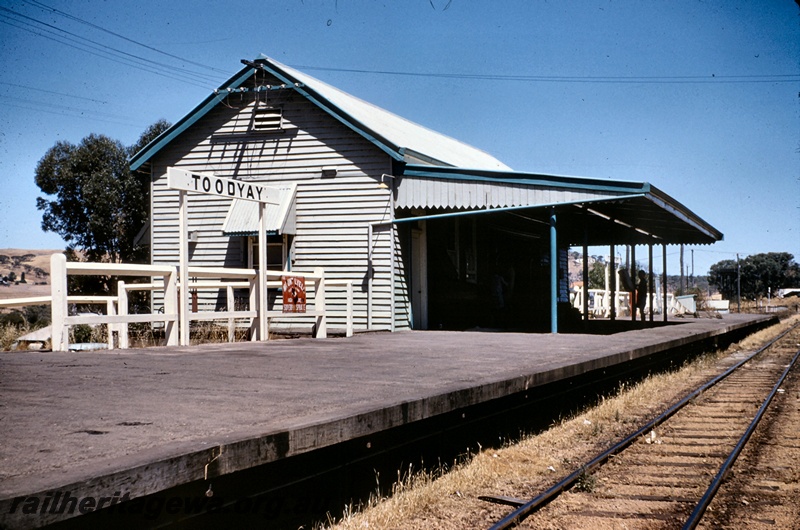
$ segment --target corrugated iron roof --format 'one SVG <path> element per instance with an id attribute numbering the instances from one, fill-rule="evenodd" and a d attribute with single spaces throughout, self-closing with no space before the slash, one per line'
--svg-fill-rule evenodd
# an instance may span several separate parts
<path id="1" fill-rule="evenodd" d="M 646 182 L 614 181 L 565 176 L 496 171 L 473 171 L 457 168 L 408 165 L 397 185 L 397 207 L 401 210 L 425 209 L 430 214 L 397 219 L 400 223 L 418 219 L 433 219 L 456 215 L 485 214 L 491 215 L 522 214 L 544 226 L 549 222 L 548 209 L 556 208 L 560 221 L 560 238 L 571 244 L 586 243 L 590 245 L 663 243 L 668 244 L 710 244 L 723 238 L 723 234 L 672 197 Z"/>
<path id="2" fill-rule="evenodd" d="M 354 96 L 304 73 L 269 58 L 259 60 L 263 64 L 270 65 L 289 75 L 296 81 L 305 85 L 305 89 L 312 91 L 326 100 L 342 113 L 359 123 L 372 134 L 373 138 L 380 137 L 391 143 L 398 153 L 417 158 L 431 158 L 441 163 L 437 165 L 448 165 L 465 168 L 497 170 L 511 170 L 508 166 L 486 152 L 413 122 Z"/>

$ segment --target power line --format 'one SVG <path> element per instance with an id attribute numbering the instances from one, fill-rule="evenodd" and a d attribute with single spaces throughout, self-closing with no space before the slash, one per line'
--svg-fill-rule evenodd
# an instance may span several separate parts
<path id="1" fill-rule="evenodd" d="M 11 103 L 4 103 L 4 107 L 10 107 L 53 115 L 62 116 L 82 118 L 98 122 L 109 123 L 137 127 L 143 129 L 146 125 L 137 124 L 127 121 L 100 118 L 92 113 L 86 112 L 79 109 L 72 111 L 63 111 L 68 108 L 58 107 L 54 110 L 49 110 L 42 107 L 37 101 L 35 104 L 27 105 L 22 105 Z"/>
<path id="2" fill-rule="evenodd" d="M 448 73 L 436 72 L 416 72 L 381 70 L 355 69 L 327 67 L 308 65 L 291 65 L 297 69 L 348 73 L 454 79 L 475 80 L 533 82 L 641 84 L 678 84 L 731 83 L 775 83 L 800 82 L 800 74 L 748 75 L 673 76 L 556 76 Z"/>
<path id="3" fill-rule="evenodd" d="M 222 74 L 227 74 L 228 72 L 169 53 L 107 29 L 78 17 L 57 9 L 35 0 L 23 0 L 24 2 L 37 7 L 48 10 L 52 12 L 80 23 L 86 25 L 147 49 L 163 55 L 172 58 Z"/>
<path id="4" fill-rule="evenodd" d="M 110 103 L 107 101 L 70 94 L 49 90 L 33 87 L 12 83 L 4 82 L 0 81 L 0 84 L 22 89 L 25 90 L 30 90 L 67 97 L 84 100 L 92 102 L 104 104 Z"/>
<path id="5" fill-rule="evenodd" d="M 218 82 L 219 78 L 204 73 L 179 69 L 167 64 L 156 61 L 109 46 L 20 13 L 5 7 L 0 7 L 0 11 L 6 12 L 2 15 L 6 18 L 5 23 L 17 28 L 89 53 L 114 60 L 158 75 L 197 85 L 196 81 L 200 78 L 208 82 Z M 88 50 L 94 49 L 99 53 L 94 53 Z M 76 43 L 74 46 L 68 42 Z"/>
<path id="6" fill-rule="evenodd" d="M 29 108 L 34 109 L 43 108 L 47 108 L 70 111 L 82 115 L 88 115 L 119 119 L 120 118 L 125 119 L 130 118 L 127 116 L 123 116 L 110 113 L 100 112 L 93 110 L 83 109 L 76 107 L 65 106 L 61 104 L 50 103 L 39 101 L 30 100 L 13 96 L 0 95 L 0 99 L 3 99 L 31 105 Z"/>
<path id="7" fill-rule="evenodd" d="M 60 35 L 52 31 L 42 28 L 36 28 L 30 24 L 9 18 L 4 15 L 0 14 L 0 22 L 29 33 L 39 37 L 45 38 L 66 46 L 101 58 L 110 60 L 114 62 L 178 81 L 200 87 L 207 88 L 207 85 L 202 85 L 193 81 L 193 78 L 186 76 L 180 77 L 180 72 L 165 71 L 159 70 L 144 64 L 141 64 L 108 51 L 104 47 L 87 45 L 75 39 Z M 30 27 L 25 27 L 18 24 L 24 24 Z"/>

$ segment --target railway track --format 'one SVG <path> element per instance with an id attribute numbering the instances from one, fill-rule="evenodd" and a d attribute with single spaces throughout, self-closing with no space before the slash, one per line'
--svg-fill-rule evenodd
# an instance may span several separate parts
<path id="1" fill-rule="evenodd" d="M 503 497 L 483 497 L 483 500 L 514 506 L 514 510 L 490 528 L 494 530 L 519 527 L 550 528 L 694 528 L 702 524 L 703 518 L 738 457 L 759 426 L 775 396 L 783 393 L 782 386 L 800 356 L 800 323 L 777 337 L 718 377 L 703 385 L 631 435 L 592 459 L 548 490 L 529 500 L 520 500 Z M 789 447 L 797 449 L 799 437 L 796 426 L 788 426 Z M 749 491 L 752 499 L 758 495 L 741 483 L 735 495 L 742 496 L 741 491 Z M 716 527 L 721 523 L 715 518 L 708 527 Z M 738 516 L 727 513 L 728 521 Z"/>

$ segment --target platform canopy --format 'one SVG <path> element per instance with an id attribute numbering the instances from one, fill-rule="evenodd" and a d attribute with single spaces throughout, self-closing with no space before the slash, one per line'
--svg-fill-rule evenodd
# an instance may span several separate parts
<path id="1" fill-rule="evenodd" d="M 474 170 L 408 164 L 396 186 L 396 203 L 399 224 L 416 220 L 475 215 L 489 215 L 498 227 L 534 235 L 544 231 L 549 225 L 550 212 L 554 207 L 558 220 L 558 239 L 570 245 L 651 244 L 710 244 L 723 239 L 723 234 L 670 196 L 648 183 L 503 171 Z"/>

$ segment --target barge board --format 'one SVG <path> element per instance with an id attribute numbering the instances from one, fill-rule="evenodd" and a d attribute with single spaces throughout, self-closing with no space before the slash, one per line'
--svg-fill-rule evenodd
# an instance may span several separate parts
<path id="1" fill-rule="evenodd" d="M 689 318 L 673 324 L 604 335 L 449 332 L 431 331 L 363 334 L 349 339 L 305 339 L 80 353 L 46 352 L 9 353 L 0 355 L 0 405 L 3 436 L 0 446 L 0 526 L 29 526 L 31 515 L 10 514 L 14 498 L 34 496 L 44 500 L 49 492 L 68 491 L 74 497 L 106 497 L 122 491 L 135 498 L 205 478 L 231 473 L 383 431 L 601 369 L 704 341 L 721 342 L 733 335 L 742 335 L 777 321 L 774 316 L 729 314 L 721 318 Z M 47 513 L 35 515 L 35 525 L 51 523 L 65 516 Z"/>

